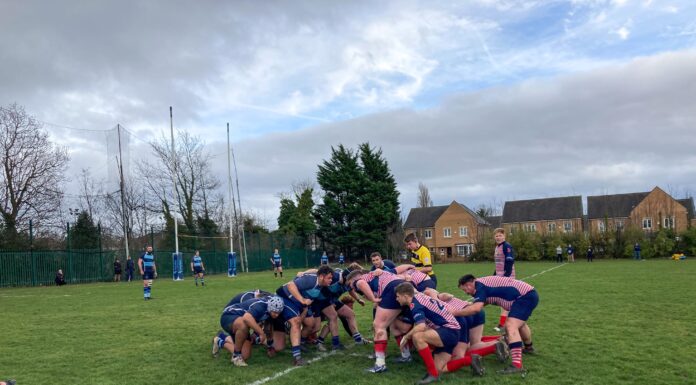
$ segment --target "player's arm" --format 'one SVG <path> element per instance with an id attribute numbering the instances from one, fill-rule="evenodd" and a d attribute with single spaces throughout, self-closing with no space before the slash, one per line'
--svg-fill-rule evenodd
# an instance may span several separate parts
<path id="1" fill-rule="evenodd" d="M 201 259 L 201 268 L 204 272 L 205 268 L 203 261 Z"/>
<path id="2" fill-rule="evenodd" d="M 364 300 L 357 295 L 354 290 L 350 290 L 349 293 L 350 296 L 355 299 L 355 301 L 359 303 L 362 306 L 366 305 L 365 304 Z"/>
<path id="3" fill-rule="evenodd" d="M 373 292 L 368 283 L 363 280 L 356 281 L 356 285 L 367 299 L 372 302 L 375 303 L 379 303 L 380 299 L 375 296 Z"/>
<path id="4" fill-rule="evenodd" d="M 455 296 L 449 293 L 443 292 L 438 294 L 438 299 L 444 302 L 448 302 Z"/>
<path id="5" fill-rule="evenodd" d="M 191 271 L 194 271 L 194 264 L 192 260 L 190 264 Z"/>
<path id="6" fill-rule="evenodd" d="M 249 312 L 245 312 L 243 319 L 245 322 L 246 326 L 253 330 L 257 335 L 261 337 L 261 344 L 265 344 L 266 340 L 266 336 L 263 330 L 259 324 L 258 324 L 254 318 Z"/>
<path id="7" fill-rule="evenodd" d="M 140 275 L 143 275 L 144 273 L 143 266 L 143 262 L 142 258 L 139 258 L 138 261 L 138 265 L 140 273 Z"/>
<path id="8" fill-rule="evenodd" d="M 396 274 L 402 274 L 407 271 L 411 269 L 415 269 L 416 268 L 414 265 L 410 264 L 404 264 L 397 266 L 396 269 L 395 268 Z"/>
<path id="9" fill-rule="evenodd" d="M 464 308 L 450 313 L 456 317 L 464 317 L 476 314 L 480 312 L 483 308 L 484 304 L 483 302 L 475 302 L 475 303 Z"/>
<path id="10" fill-rule="evenodd" d="M 410 340 L 415 333 L 421 332 L 426 330 L 427 326 L 425 322 L 423 321 L 416 323 L 411 329 L 411 330 L 402 337 L 402 344 L 405 344 L 404 340 L 405 341 L 406 341 Z"/>
<path id="11" fill-rule="evenodd" d="M 383 270 L 379 268 L 376 269 L 371 272 L 373 275 L 377 277 L 383 273 Z"/>
<path id="12" fill-rule="evenodd" d="M 312 299 L 304 298 L 301 294 L 296 284 L 292 281 L 290 281 L 287 285 L 288 290 L 292 296 L 298 300 L 301 303 L 305 305 L 309 305 L 312 303 Z"/>

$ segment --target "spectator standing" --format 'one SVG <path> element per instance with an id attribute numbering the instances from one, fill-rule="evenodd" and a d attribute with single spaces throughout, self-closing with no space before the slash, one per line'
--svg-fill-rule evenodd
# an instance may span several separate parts
<path id="1" fill-rule="evenodd" d="M 593 254 L 593 247 L 590 245 L 587 250 L 586 257 L 587 255 L 587 262 L 593 262 L 594 255 Z"/>
<path id="2" fill-rule="evenodd" d="M 637 241 L 634 246 L 634 259 L 637 260 L 641 260 L 641 247 L 639 243 Z"/>
<path id="3" fill-rule="evenodd" d="M 327 254 L 325 250 L 321 256 L 320 265 L 328 265 L 329 263 L 329 259 Z"/>
<path id="4" fill-rule="evenodd" d="M 338 261 L 339 265 L 342 266 L 343 266 L 345 262 L 345 258 L 343 253 L 342 252 L 339 254 Z"/>
<path id="5" fill-rule="evenodd" d="M 134 272 L 134 263 L 129 254 L 127 257 L 126 264 L 126 268 L 127 282 L 131 282 L 133 278 Z"/>
<path id="6" fill-rule="evenodd" d="M 562 263 L 563 262 L 562 253 L 562 249 L 560 245 L 558 245 L 556 249 L 556 259 L 558 263 Z"/>
<path id="7" fill-rule="evenodd" d="M 114 263 L 114 279 L 113 277 L 114 282 L 119 282 L 121 281 L 122 267 L 120 260 L 117 258 Z"/>
<path id="8" fill-rule="evenodd" d="M 574 262 L 574 249 L 572 245 L 570 244 L 567 245 L 567 251 L 566 249 L 568 256 L 568 262 Z"/>

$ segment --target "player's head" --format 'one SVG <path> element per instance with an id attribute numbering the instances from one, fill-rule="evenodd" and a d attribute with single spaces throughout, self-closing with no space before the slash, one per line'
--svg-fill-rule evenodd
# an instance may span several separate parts
<path id="1" fill-rule="evenodd" d="M 199 250 L 195 250 L 195 255 L 198 256 L 199 254 Z"/>
<path id="2" fill-rule="evenodd" d="M 475 276 L 471 274 L 468 274 L 463 276 L 459 279 L 458 286 L 459 288 L 468 294 L 471 295 L 475 294 L 475 280 L 476 280 Z"/>
<path id="3" fill-rule="evenodd" d="M 397 303 L 398 301 L 401 306 L 405 306 L 410 305 L 415 294 L 415 289 L 411 283 L 403 282 L 396 286 L 395 291 Z"/>
<path id="4" fill-rule="evenodd" d="M 352 285 L 354 281 L 355 281 L 361 276 L 365 273 L 362 269 L 357 269 L 350 272 L 345 279 L 346 281 L 346 285 Z"/>
<path id="5" fill-rule="evenodd" d="M 372 263 L 375 268 L 382 268 L 384 265 L 382 257 L 380 253 L 376 251 L 372 253 L 371 253 L 370 257 Z"/>
<path id="6" fill-rule="evenodd" d="M 333 276 L 334 272 L 332 268 L 326 265 L 322 265 L 317 271 L 318 281 L 320 286 L 329 286 L 333 280 Z"/>
<path id="7" fill-rule="evenodd" d="M 404 238 L 404 242 L 408 250 L 414 251 L 420 247 L 420 245 L 418 241 L 418 239 L 415 233 L 410 233 Z"/>
<path id="8" fill-rule="evenodd" d="M 278 254 L 279 250 L 276 248 L 275 250 L 274 248 L 274 253 L 277 254 Z"/>
<path id="9" fill-rule="evenodd" d="M 503 228 L 496 228 L 494 231 L 494 237 L 496 244 L 500 244 L 504 242 L 506 238 L 505 231 Z"/>
<path id="10" fill-rule="evenodd" d="M 154 250 L 153 249 L 151 245 L 147 245 L 146 248 L 146 252 L 150 253 Z"/>
<path id="11" fill-rule="evenodd" d="M 275 296 L 270 296 L 267 300 L 268 308 L 268 312 L 272 318 L 277 318 L 284 308 L 284 303 L 281 297 L 273 295 Z"/>

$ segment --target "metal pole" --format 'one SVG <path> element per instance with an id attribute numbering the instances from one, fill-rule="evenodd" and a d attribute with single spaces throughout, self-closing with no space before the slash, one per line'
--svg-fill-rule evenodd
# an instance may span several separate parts
<path id="1" fill-rule="evenodd" d="M 118 163 L 120 176 L 120 188 L 121 204 L 123 227 L 124 235 L 125 259 L 129 254 L 128 229 L 129 228 L 127 221 L 125 201 L 125 185 L 123 173 L 123 162 L 121 146 L 120 124 L 117 124 L 117 129 L 119 149 L 119 158 L 120 158 Z"/>
<path id="2" fill-rule="evenodd" d="M 229 211 L 229 221 L 230 225 L 229 229 L 230 253 L 234 253 L 233 236 L 233 229 L 234 225 L 233 218 L 233 212 L 234 198 L 232 182 L 231 173 L 231 168 L 230 145 L 229 123 L 227 123 L 227 145 L 228 149 L 227 153 L 228 167 L 228 189 Z"/>
<path id="3" fill-rule="evenodd" d="M 176 205 L 178 205 L 178 187 L 176 183 L 177 162 L 176 159 L 175 145 L 173 127 L 173 110 L 171 105 L 170 108 L 170 132 L 171 136 L 172 164 L 172 181 L 175 191 L 177 199 L 175 203 L 172 207 L 172 215 L 174 220 L 175 242 L 175 251 L 178 256 L 179 251 L 178 236 L 178 224 L 176 215 Z"/>

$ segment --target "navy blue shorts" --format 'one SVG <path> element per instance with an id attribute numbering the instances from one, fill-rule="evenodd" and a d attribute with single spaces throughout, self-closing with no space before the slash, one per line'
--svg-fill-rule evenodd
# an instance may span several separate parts
<path id="1" fill-rule="evenodd" d="M 416 289 L 420 292 L 424 292 L 427 288 L 436 289 L 436 282 L 431 279 L 426 279 L 416 286 Z"/>
<path id="2" fill-rule="evenodd" d="M 145 270 L 142 277 L 143 277 L 143 280 L 149 280 L 154 279 L 154 271 L 151 271 Z"/>
<path id="3" fill-rule="evenodd" d="M 198 274 L 203 273 L 203 271 L 202 267 L 194 267 L 194 274 Z"/>
<path id="4" fill-rule="evenodd" d="M 277 268 L 281 267 L 281 262 L 274 262 L 274 267 Z"/>
<path id="5" fill-rule="evenodd" d="M 468 329 L 472 329 L 478 326 L 486 324 L 485 323 L 485 313 L 482 309 L 481 311 L 473 315 L 465 317 L 467 319 Z"/>
<path id="6" fill-rule="evenodd" d="M 232 329 L 232 325 L 239 317 L 243 316 L 244 312 L 242 309 L 240 312 L 230 313 L 223 313 L 220 319 L 220 325 L 225 332 L 230 335 L 234 338 L 234 333 Z"/>
<path id="7" fill-rule="evenodd" d="M 319 300 L 312 301 L 314 302 L 310 305 L 310 308 L 314 317 L 320 317 L 324 309 L 332 305 L 332 303 L 330 299 L 319 299 Z"/>
<path id="8" fill-rule="evenodd" d="M 397 310 L 402 308 L 401 304 L 396 300 L 395 287 L 404 282 L 403 280 L 395 280 L 386 285 L 382 293 L 380 303 L 379 301 L 378 307 L 385 309 Z"/>
<path id="9" fill-rule="evenodd" d="M 469 342 L 469 317 L 455 317 L 460 326 L 459 338 L 458 342 L 470 343 Z"/>
<path id="10" fill-rule="evenodd" d="M 514 301 L 509 311 L 508 318 L 514 318 L 522 320 L 526 322 L 538 304 L 539 300 L 538 294 L 536 290 L 532 290 L 523 296 Z"/>
<path id="11" fill-rule="evenodd" d="M 443 344 L 443 347 L 437 347 L 433 349 L 433 354 L 444 353 L 452 354 L 452 353 L 456 346 L 459 342 L 459 337 L 460 331 L 456 329 L 452 329 L 444 327 L 439 328 L 434 330 L 438 333 Z"/>

